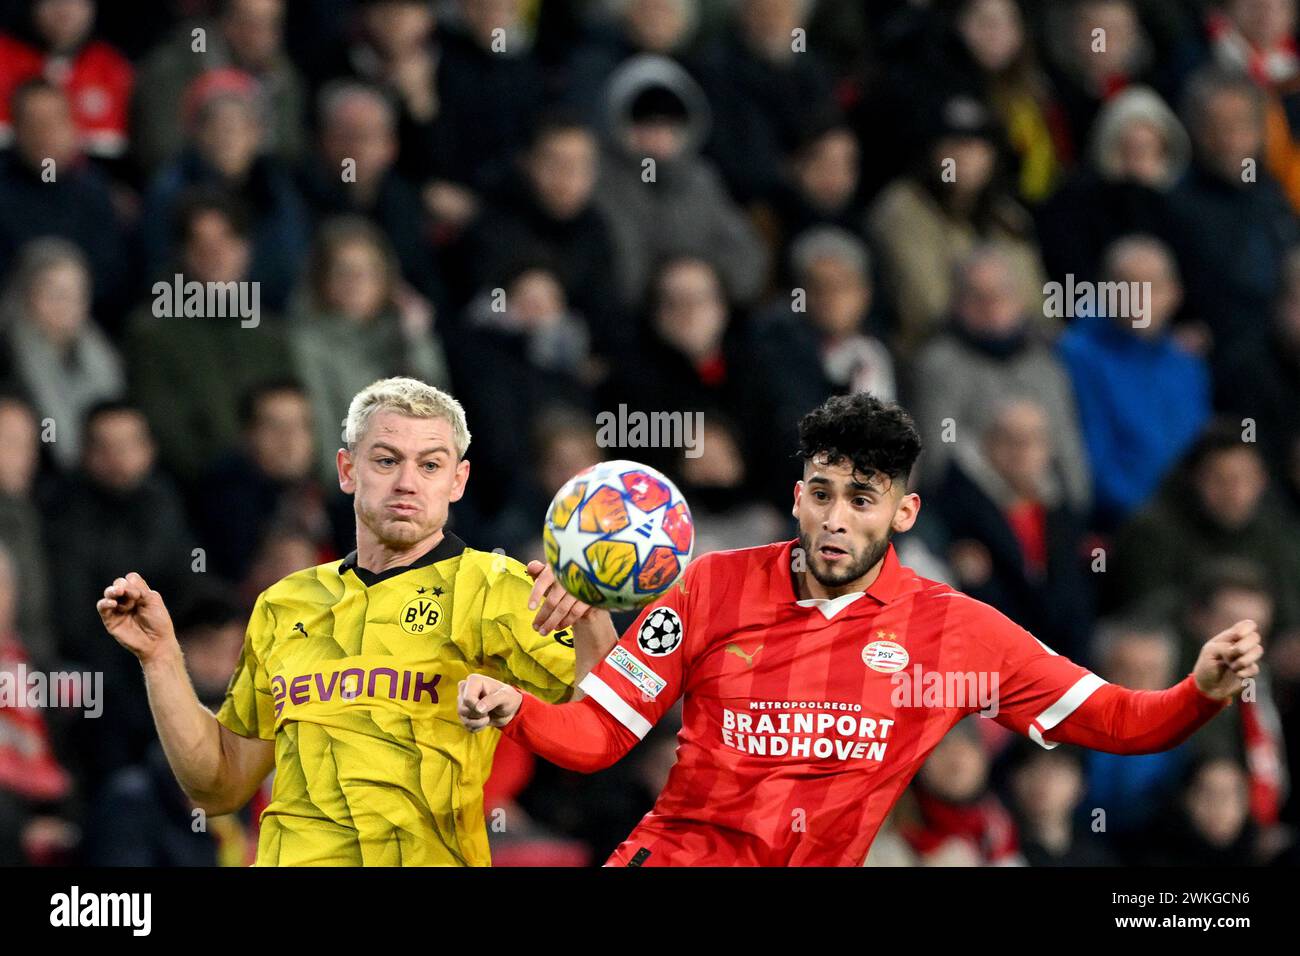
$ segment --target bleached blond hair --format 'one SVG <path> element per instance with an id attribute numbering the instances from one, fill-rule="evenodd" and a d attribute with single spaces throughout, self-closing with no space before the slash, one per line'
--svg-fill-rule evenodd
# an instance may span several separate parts
<path id="1" fill-rule="evenodd" d="M 427 383 L 408 377 L 392 377 L 376 381 L 353 397 L 344 421 L 342 437 L 346 447 L 352 452 L 364 433 L 371 417 L 377 411 L 390 410 L 415 418 L 444 418 L 451 424 L 457 458 L 463 458 L 471 439 L 462 405 L 451 395 Z"/>

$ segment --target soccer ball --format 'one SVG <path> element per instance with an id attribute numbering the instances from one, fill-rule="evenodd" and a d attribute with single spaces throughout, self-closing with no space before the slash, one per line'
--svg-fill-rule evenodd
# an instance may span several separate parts
<path id="1" fill-rule="evenodd" d="M 664 593 L 677 582 L 690 559 L 694 542 L 693 522 L 687 503 L 672 482 L 657 470 L 632 461 L 620 460 L 597 464 L 575 475 L 558 491 L 547 512 L 543 533 L 546 560 L 566 591 L 590 605 L 617 611 L 637 609 Z"/>

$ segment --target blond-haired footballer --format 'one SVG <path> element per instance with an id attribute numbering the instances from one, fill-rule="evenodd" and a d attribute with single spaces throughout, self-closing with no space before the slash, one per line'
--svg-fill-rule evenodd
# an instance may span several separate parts
<path id="1" fill-rule="evenodd" d="M 469 433 L 461 404 L 435 387 L 406 377 L 376 381 L 351 401 L 337 458 L 340 488 L 353 496 L 358 548 L 346 558 L 291 574 L 260 594 L 249 621 L 242 655 L 220 711 L 214 717 L 194 695 L 163 598 L 134 571 L 113 581 L 96 605 L 108 631 L 142 663 L 154 721 L 173 772 L 192 802 L 214 816 L 241 808 L 274 767 L 272 798 L 261 819 L 257 865 L 487 865 L 490 861 L 483 811 L 483 789 L 499 735 L 472 735 L 457 719 L 457 684 L 471 673 L 486 671 L 551 702 L 571 699 L 574 687 L 618 639 L 609 615 L 566 594 L 546 566 L 474 550 L 445 529 L 450 503 L 462 498 L 469 475 Z"/>

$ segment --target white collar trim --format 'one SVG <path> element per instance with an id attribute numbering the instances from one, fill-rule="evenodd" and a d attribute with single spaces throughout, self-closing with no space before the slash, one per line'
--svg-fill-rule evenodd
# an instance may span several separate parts
<path id="1" fill-rule="evenodd" d="M 827 620 L 831 619 L 842 610 L 863 596 L 866 592 L 860 591 L 845 594 L 835 598 L 812 598 L 795 601 L 800 607 L 814 607 L 822 613 Z"/>

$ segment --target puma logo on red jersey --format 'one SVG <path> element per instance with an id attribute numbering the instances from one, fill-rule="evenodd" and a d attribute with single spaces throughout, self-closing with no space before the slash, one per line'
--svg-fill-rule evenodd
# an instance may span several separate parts
<path id="1" fill-rule="evenodd" d="M 725 651 L 736 655 L 744 659 L 752 669 L 754 663 L 753 659 L 756 654 L 763 649 L 764 645 L 759 645 L 752 653 L 747 653 L 738 645 L 734 643 L 730 643 L 725 646 Z"/>

